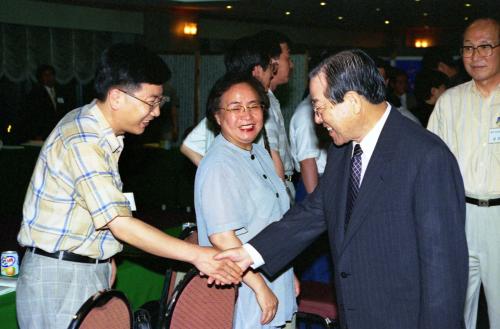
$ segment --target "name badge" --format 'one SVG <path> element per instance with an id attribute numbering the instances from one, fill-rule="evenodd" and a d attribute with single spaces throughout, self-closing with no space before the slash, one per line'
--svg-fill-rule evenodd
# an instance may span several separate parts
<path id="1" fill-rule="evenodd" d="M 500 128 L 493 128 L 489 130 L 489 143 L 492 144 L 496 143 L 500 143 Z"/>
<path id="2" fill-rule="evenodd" d="M 124 193 L 124 195 L 127 199 L 130 205 L 131 212 L 132 211 L 137 211 L 135 201 L 134 194 L 130 192 L 127 193 Z"/>

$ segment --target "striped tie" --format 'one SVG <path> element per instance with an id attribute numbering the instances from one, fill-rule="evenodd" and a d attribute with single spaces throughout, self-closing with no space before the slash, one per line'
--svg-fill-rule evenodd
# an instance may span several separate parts
<path id="1" fill-rule="evenodd" d="M 361 156 L 363 152 L 359 144 L 355 144 L 353 155 L 351 159 L 351 166 L 350 179 L 349 183 L 347 200 L 346 211 L 345 225 L 344 229 L 347 230 L 351 215 L 353 207 L 357 197 L 360 185 L 360 180 L 362 168 L 362 161 Z"/>

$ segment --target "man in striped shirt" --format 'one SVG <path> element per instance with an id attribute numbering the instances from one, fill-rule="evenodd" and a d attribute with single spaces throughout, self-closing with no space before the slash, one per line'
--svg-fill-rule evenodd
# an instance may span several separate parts
<path id="1" fill-rule="evenodd" d="M 457 159 L 464 180 L 466 197 L 466 230 L 469 253 L 469 273 L 468 288 L 465 309 L 465 322 L 468 329 L 476 327 L 479 292 L 482 282 L 488 305 L 490 328 L 500 328 L 500 157 L 500 26 L 497 20 L 488 18 L 475 20 L 465 30 L 461 51 L 465 68 L 473 80 L 462 84 L 448 90 L 440 97 L 429 120 L 428 129 L 440 136 L 447 144 Z"/>
<path id="2" fill-rule="evenodd" d="M 210 281 L 236 283 L 240 281 L 241 271 L 236 264 L 215 262 L 212 258 L 216 251 L 210 248 L 203 248 L 171 237 L 132 216 L 130 203 L 122 190 L 122 184 L 118 170 L 118 160 L 123 148 L 124 133 L 142 134 L 151 121 L 160 115 L 160 108 L 166 99 L 162 95 L 162 85 L 165 81 L 166 66 L 159 57 L 142 47 L 124 44 L 116 44 L 107 49 L 101 57 L 95 78 L 96 100 L 67 114 L 56 126 L 43 146 L 27 191 L 23 208 L 23 219 L 18 237 L 19 243 L 27 249 L 23 259 L 17 286 L 16 301 L 18 321 L 21 328 L 67 328 L 72 317 L 84 302 L 97 291 L 111 286 L 114 280 L 115 268 L 112 257 L 122 250 L 122 241 L 155 255 L 189 262 L 211 277 Z"/>

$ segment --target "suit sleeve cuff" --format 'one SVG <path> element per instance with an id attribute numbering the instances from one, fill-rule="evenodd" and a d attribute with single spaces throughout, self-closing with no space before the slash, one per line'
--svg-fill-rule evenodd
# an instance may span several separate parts
<path id="1" fill-rule="evenodd" d="M 265 264 L 265 263 L 260 253 L 251 245 L 247 243 L 242 245 L 245 250 L 250 256 L 253 262 L 252 266 L 251 264 L 252 269 L 255 269 Z"/>

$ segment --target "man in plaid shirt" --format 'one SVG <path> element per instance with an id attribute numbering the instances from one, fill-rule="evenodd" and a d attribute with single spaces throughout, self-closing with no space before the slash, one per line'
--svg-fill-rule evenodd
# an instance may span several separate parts
<path id="1" fill-rule="evenodd" d="M 167 235 L 155 228 L 133 217 L 129 201 L 122 191 L 122 184 L 118 170 L 118 160 L 123 148 L 124 133 L 142 134 L 150 122 L 160 115 L 160 108 L 166 99 L 162 96 L 162 85 L 165 81 L 166 67 L 160 58 L 142 47 L 117 43 L 109 48 L 102 54 L 95 78 L 96 100 L 67 114 L 56 126 L 45 142 L 40 154 L 26 194 L 23 210 L 23 219 L 18 238 L 19 243 L 27 248 L 21 267 L 16 296 L 18 322 L 21 328 L 67 328 L 72 317 L 84 302 L 96 291 L 111 287 L 116 270 L 111 258 L 122 250 L 122 241 L 155 255 L 190 262 L 210 277 L 210 281 L 226 283 L 239 283 L 242 271 L 234 263 L 213 261 L 215 250 L 190 244 Z"/>

